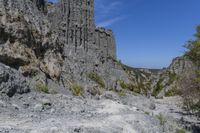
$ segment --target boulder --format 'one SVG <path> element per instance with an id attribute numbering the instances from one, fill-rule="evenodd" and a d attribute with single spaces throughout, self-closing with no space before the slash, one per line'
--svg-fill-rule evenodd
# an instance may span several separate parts
<path id="1" fill-rule="evenodd" d="M 28 81 L 26 78 L 24 78 L 22 74 L 21 74 L 17 71 L 16 70 L 9 67 L 5 65 L 0 63 L 0 94 L 5 94 L 10 97 L 11 97 L 17 93 L 20 94 L 26 93 L 30 91 Z"/>

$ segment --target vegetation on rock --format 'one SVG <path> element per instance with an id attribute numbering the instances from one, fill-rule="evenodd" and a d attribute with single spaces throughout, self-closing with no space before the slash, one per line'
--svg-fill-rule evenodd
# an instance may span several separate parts
<path id="1" fill-rule="evenodd" d="M 92 72 L 88 74 L 88 78 L 89 78 L 93 81 L 95 82 L 103 88 L 105 88 L 105 83 L 103 79 L 96 73 L 94 72 Z"/>
<path id="2" fill-rule="evenodd" d="M 157 96 L 163 88 L 164 86 L 163 87 L 162 83 L 164 80 L 164 78 L 160 78 L 155 87 L 152 93 L 152 96 Z"/>
<path id="3" fill-rule="evenodd" d="M 185 55 L 187 56 L 192 60 L 198 65 L 200 64 L 200 24 L 198 27 L 197 25 L 196 32 L 195 36 L 196 38 L 197 39 L 193 40 L 188 41 L 188 45 L 187 43 L 186 47 L 188 50 Z"/>
<path id="4" fill-rule="evenodd" d="M 137 93 L 141 93 L 141 89 L 144 87 L 142 86 L 143 87 L 134 85 L 131 83 L 126 83 L 122 80 L 119 81 L 120 83 L 121 88 L 126 89 L 133 92 Z"/>
<path id="5" fill-rule="evenodd" d="M 67 81 L 68 84 L 73 94 L 73 95 L 78 96 L 82 96 L 84 92 L 84 88 L 78 84 L 73 81 Z"/>
<path id="6" fill-rule="evenodd" d="M 49 90 L 47 85 L 42 83 L 37 83 L 36 86 L 36 90 L 40 92 L 49 93 Z"/>
<path id="7" fill-rule="evenodd" d="M 192 60 L 197 67 L 197 69 L 196 71 L 192 70 L 189 70 L 184 73 L 180 81 L 180 85 L 184 102 L 184 109 L 190 113 L 191 113 L 199 117 L 200 117 L 200 69 L 199 71 L 200 65 L 200 26 L 198 26 L 196 31 L 197 31 L 195 35 L 196 39 L 194 40 L 190 40 L 186 46 L 186 47 L 188 50 L 185 54 L 185 56 Z"/>
<path id="8" fill-rule="evenodd" d="M 120 97 L 126 96 L 126 94 L 125 90 L 119 90 L 121 91 L 117 92 Z"/>
<path id="9" fill-rule="evenodd" d="M 163 114 L 160 113 L 159 115 L 156 115 L 157 119 L 160 121 L 160 125 L 164 126 L 167 121 L 165 117 L 164 118 Z"/>
<path id="10" fill-rule="evenodd" d="M 187 132 L 183 129 L 176 129 L 176 133 L 185 133 Z"/>
<path id="11" fill-rule="evenodd" d="M 166 92 L 165 91 L 165 96 L 168 97 L 179 95 L 181 94 L 180 90 L 179 90 L 175 87 L 173 87 L 173 88 L 169 90 Z"/>
<path id="12" fill-rule="evenodd" d="M 83 87 L 75 83 L 74 83 L 71 88 L 74 95 L 77 96 L 82 96 L 84 91 L 82 90 L 84 90 Z"/>

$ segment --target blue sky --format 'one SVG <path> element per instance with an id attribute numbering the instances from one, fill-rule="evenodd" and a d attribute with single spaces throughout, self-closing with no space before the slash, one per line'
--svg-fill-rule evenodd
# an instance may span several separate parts
<path id="1" fill-rule="evenodd" d="M 195 32 L 195 28 L 200 22 L 200 16 L 199 12 L 200 6 L 200 0 L 95 0 L 95 19 L 97 26 L 101 26 L 112 29 L 115 33 L 117 46 L 117 54 L 118 58 L 124 63 L 131 66 L 136 67 L 161 68 L 168 66 L 173 58 L 179 56 L 183 54 L 185 50 L 183 46 L 187 41 L 192 38 Z"/>

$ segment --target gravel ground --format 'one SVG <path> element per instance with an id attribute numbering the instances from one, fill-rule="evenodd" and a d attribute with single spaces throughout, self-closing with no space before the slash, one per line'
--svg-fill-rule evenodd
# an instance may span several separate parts
<path id="1" fill-rule="evenodd" d="M 166 132 L 173 133 L 178 127 L 175 121 L 180 118 L 169 110 L 179 110 L 178 103 L 173 102 L 169 104 L 169 102 L 179 99 L 176 97 L 170 101 L 165 99 L 161 100 L 148 99 L 142 96 L 138 96 L 128 95 L 124 97 L 118 97 L 115 93 L 109 92 L 105 92 L 105 94 L 97 99 L 86 99 L 79 97 L 75 97 L 70 95 L 54 94 L 56 95 L 37 93 L 32 92 L 30 93 L 21 95 L 17 95 L 12 98 L 1 98 L 0 103 L 0 133 L 159 133 Z M 157 118 L 158 114 L 162 114 L 163 119 L 167 121 L 162 124 L 160 123 L 160 119 Z"/>

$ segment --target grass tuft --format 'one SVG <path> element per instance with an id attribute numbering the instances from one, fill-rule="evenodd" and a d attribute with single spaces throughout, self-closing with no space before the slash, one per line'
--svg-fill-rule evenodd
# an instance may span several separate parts
<path id="1" fill-rule="evenodd" d="M 88 74 L 88 78 L 89 78 L 93 81 L 94 81 L 98 84 L 103 88 L 105 88 L 105 83 L 103 79 L 96 73 L 94 72 L 92 72 Z"/>
<path id="2" fill-rule="evenodd" d="M 36 84 L 36 90 L 40 92 L 49 93 L 49 90 L 47 85 L 45 84 L 40 83 Z"/>
<path id="3" fill-rule="evenodd" d="M 176 129 L 176 133 L 185 133 L 187 132 L 183 129 Z"/>
<path id="4" fill-rule="evenodd" d="M 84 91 L 83 87 L 75 83 L 73 83 L 71 87 L 72 91 L 75 96 L 82 96 Z"/>
<path id="5" fill-rule="evenodd" d="M 161 114 L 157 115 L 156 116 L 160 122 L 160 125 L 164 126 L 167 121 L 165 117 L 160 113 Z"/>

